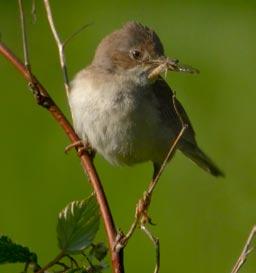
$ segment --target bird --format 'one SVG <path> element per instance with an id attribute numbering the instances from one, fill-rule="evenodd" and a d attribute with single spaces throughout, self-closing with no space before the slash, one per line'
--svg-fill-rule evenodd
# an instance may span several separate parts
<path id="1" fill-rule="evenodd" d="M 178 60 L 169 58 L 165 56 L 163 44 L 154 30 L 137 22 L 131 21 L 124 24 L 121 28 L 114 31 L 101 40 L 97 48 L 92 63 L 77 73 L 72 81 L 68 99 L 75 130 L 84 145 L 89 144 L 91 148 L 104 157 L 110 164 L 131 166 L 138 163 L 147 162 L 153 162 L 153 178 L 156 176 L 172 144 L 185 123 L 186 127 L 175 149 L 180 151 L 204 170 L 214 176 L 223 176 L 223 173 L 215 164 L 199 147 L 196 140 L 195 133 L 189 118 L 183 107 L 166 81 L 164 75 L 168 71 L 198 73 L 198 70 L 190 66 L 181 64 Z"/>

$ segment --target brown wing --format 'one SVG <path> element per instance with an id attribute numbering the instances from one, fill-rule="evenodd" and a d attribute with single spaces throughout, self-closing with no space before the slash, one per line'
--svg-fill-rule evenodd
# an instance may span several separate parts
<path id="1" fill-rule="evenodd" d="M 181 103 L 176 99 L 176 108 L 178 112 L 184 123 L 188 125 L 188 127 L 185 131 L 180 141 L 179 149 L 199 166 L 208 172 L 215 176 L 224 176 L 223 172 L 217 167 L 214 163 L 198 146 L 195 139 L 195 133 L 192 126 L 188 116 L 185 111 Z M 163 118 L 163 122 L 167 122 L 168 125 L 177 135 L 181 129 L 182 124 L 173 104 L 173 93 L 171 89 L 165 81 L 161 78 L 153 84 L 153 91 L 159 103 L 159 110 Z"/>
<path id="2" fill-rule="evenodd" d="M 167 83 L 163 78 L 158 78 L 153 85 L 153 91 L 155 95 L 159 102 L 159 110 L 162 116 L 164 121 L 168 123 L 171 128 L 178 134 L 178 133 L 181 129 L 182 124 L 181 123 L 180 119 L 175 109 L 173 99 L 173 92 L 172 90 Z M 183 138 L 184 139 L 192 143 L 192 144 L 196 144 L 195 136 L 195 132 L 193 128 L 189 118 L 184 109 L 181 103 L 176 99 L 175 98 L 176 108 L 177 110 L 184 123 L 188 125 L 188 127 L 185 132 Z"/>

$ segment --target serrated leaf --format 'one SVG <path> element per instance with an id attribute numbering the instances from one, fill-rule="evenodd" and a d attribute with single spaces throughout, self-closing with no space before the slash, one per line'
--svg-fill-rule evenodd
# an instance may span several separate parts
<path id="1" fill-rule="evenodd" d="M 74 201 L 68 204 L 59 214 L 57 226 L 57 234 L 59 246 L 61 250 L 68 254 L 79 252 L 83 250 L 89 246 L 92 242 L 98 230 L 99 226 L 99 218 L 100 218 L 98 205 L 94 194 L 87 199 L 80 201 Z"/>
<path id="2" fill-rule="evenodd" d="M 1 235 L 0 238 L 0 264 L 9 263 L 30 263 L 32 262 L 37 263 L 37 255 L 29 250 L 29 248 L 23 246 L 18 244 L 16 244 L 9 238 L 7 236 Z"/>

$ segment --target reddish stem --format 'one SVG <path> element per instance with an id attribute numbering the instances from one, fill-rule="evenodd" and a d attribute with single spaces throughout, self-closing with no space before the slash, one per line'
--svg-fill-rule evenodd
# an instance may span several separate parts
<path id="1" fill-rule="evenodd" d="M 117 233 L 111 213 L 102 184 L 100 180 L 94 165 L 88 153 L 84 151 L 83 153 L 78 153 L 83 167 L 87 174 L 92 187 L 95 192 L 104 224 L 108 240 L 112 263 L 113 273 L 120 273 L 124 272 L 122 257 L 122 251 L 118 252 L 114 249 L 115 245 L 115 241 Z M 62 128 L 72 143 L 79 141 L 79 138 L 71 125 L 62 112 L 50 96 L 44 87 L 40 83 L 34 75 L 31 75 L 25 66 L 4 44 L 0 42 L 0 52 L 8 61 L 12 63 L 15 67 L 25 79 L 30 84 L 32 80 L 33 87 L 39 94 L 41 96 L 49 100 L 50 103 L 47 109 Z"/>

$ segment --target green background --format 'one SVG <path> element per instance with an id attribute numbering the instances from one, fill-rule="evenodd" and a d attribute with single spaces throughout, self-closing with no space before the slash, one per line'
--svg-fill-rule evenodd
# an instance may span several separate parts
<path id="1" fill-rule="evenodd" d="M 154 28 L 164 43 L 166 54 L 199 68 L 202 73 L 197 76 L 169 73 L 168 81 L 187 110 L 197 132 L 197 139 L 201 146 L 218 164 L 226 173 L 226 179 L 216 179 L 201 170 L 179 153 L 165 171 L 155 193 L 149 214 L 157 225 L 150 228 L 161 240 L 161 272 L 226 273 L 230 271 L 252 226 L 256 223 L 256 147 L 255 143 L 256 125 L 255 119 L 256 83 L 256 1 L 130 1 L 66 1 L 56 0 L 51 2 L 56 23 L 62 37 L 67 37 L 84 23 L 94 23 L 69 44 L 66 52 L 69 70 L 71 77 L 90 62 L 97 45 L 105 35 L 129 20 L 135 20 Z M 64 147 L 69 143 L 66 137 L 48 113 L 36 105 L 24 81 L 8 62 L 0 56 L 0 132 L 0 232 L 9 235 L 13 240 L 28 246 L 39 255 L 40 264 L 45 264 L 58 253 L 55 230 L 57 214 L 69 201 L 83 198 L 89 194 L 90 189 L 75 153 L 64 154 Z M 117 226 L 126 231 L 133 219 L 135 204 L 145 188 L 151 176 L 152 169 L 149 163 L 136 166 L 132 168 L 111 166 L 98 155 L 95 162 L 103 182 Z M 65 96 L 56 48 L 45 17 L 42 1 L 37 1 L 37 24 L 32 24 L 30 1 L 24 1 L 27 14 L 31 61 L 34 72 L 66 114 L 70 117 Z M 125 250 L 126 272 L 153 272 L 154 262 L 154 248 L 142 232 L 138 230 Z M 17 5 L 16 1 L 2 1 L 0 3 L 0 26 L 1 38 L 18 56 L 23 57 Z M 252 254 L 242 272 L 256 272 L 256 255 Z M 23 266 L 0 266 L 0 273 L 20 272 Z M 104 240 L 104 232 L 102 226 L 99 239 Z"/>

